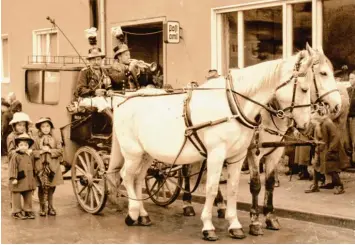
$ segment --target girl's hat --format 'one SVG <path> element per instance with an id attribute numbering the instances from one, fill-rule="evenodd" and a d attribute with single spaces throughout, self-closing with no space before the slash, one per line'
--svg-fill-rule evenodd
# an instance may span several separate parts
<path id="1" fill-rule="evenodd" d="M 23 122 L 23 121 L 25 122 L 32 123 L 32 122 L 27 114 L 23 112 L 18 112 L 14 113 L 13 119 L 10 121 L 9 125 L 12 125 L 19 122 Z"/>
<path id="2" fill-rule="evenodd" d="M 47 117 L 41 117 L 36 123 L 35 125 L 37 129 L 40 129 L 41 124 L 45 122 L 48 122 L 52 128 L 53 130 L 54 126 L 52 122 L 51 119 L 52 118 Z"/>
<path id="3" fill-rule="evenodd" d="M 34 141 L 27 133 L 24 133 L 15 138 L 15 144 L 18 145 L 20 141 L 27 141 L 29 145 L 30 148 L 33 145 Z"/>

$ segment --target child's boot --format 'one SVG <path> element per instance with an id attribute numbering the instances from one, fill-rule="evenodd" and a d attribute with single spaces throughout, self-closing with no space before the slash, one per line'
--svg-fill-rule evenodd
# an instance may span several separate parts
<path id="1" fill-rule="evenodd" d="M 40 208 L 39 215 L 42 216 L 46 216 L 45 204 L 44 203 L 40 203 Z"/>

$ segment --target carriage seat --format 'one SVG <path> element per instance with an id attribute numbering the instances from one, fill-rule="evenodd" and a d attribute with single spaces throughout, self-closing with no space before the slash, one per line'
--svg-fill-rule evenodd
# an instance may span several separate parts
<path id="1" fill-rule="evenodd" d="M 104 136 L 109 137 L 112 132 L 112 121 L 105 113 L 101 113 L 97 112 L 97 108 L 91 107 L 85 107 L 82 109 L 78 110 L 78 112 L 72 114 L 71 122 L 72 122 L 71 126 L 71 130 L 70 139 L 77 142 L 84 142 L 96 137 L 100 137 Z"/>

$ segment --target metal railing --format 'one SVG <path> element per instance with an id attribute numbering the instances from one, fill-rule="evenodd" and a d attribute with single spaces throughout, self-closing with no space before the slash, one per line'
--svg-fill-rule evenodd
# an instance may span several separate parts
<path id="1" fill-rule="evenodd" d="M 89 63 L 86 60 L 87 56 L 81 56 L 81 58 L 78 56 L 55 56 L 35 55 L 29 55 L 28 58 L 27 63 L 30 64 L 49 64 L 70 65 L 75 65 L 80 64 L 85 65 L 85 64 L 82 59 L 84 59 L 87 64 Z M 114 60 L 113 58 L 105 58 L 104 61 L 104 65 L 112 65 Z"/>

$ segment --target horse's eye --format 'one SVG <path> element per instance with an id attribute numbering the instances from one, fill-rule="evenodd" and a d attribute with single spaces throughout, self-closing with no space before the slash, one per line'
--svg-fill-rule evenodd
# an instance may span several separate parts
<path id="1" fill-rule="evenodd" d="M 301 88 L 301 89 L 303 93 L 307 93 L 308 89 L 309 88 Z"/>
<path id="2" fill-rule="evenodd" d="M 327 73 L 325 72 L 320 72 L 320 75 L 323 76 L 327 76 Z"/>

